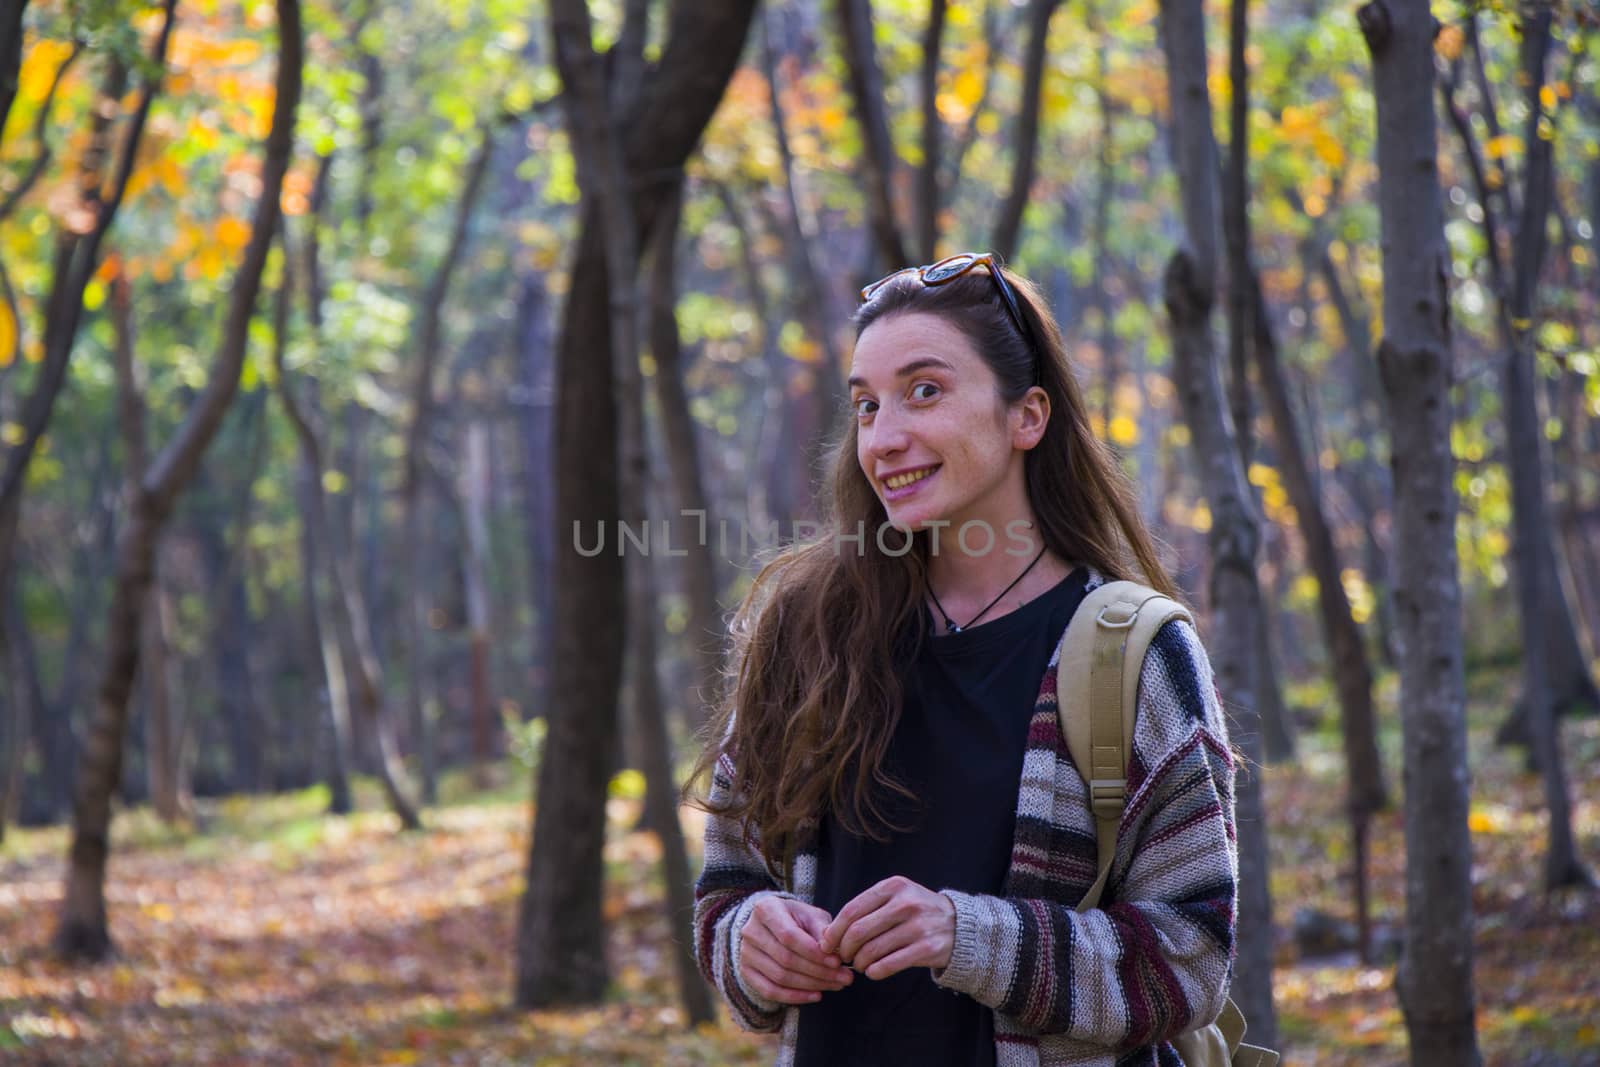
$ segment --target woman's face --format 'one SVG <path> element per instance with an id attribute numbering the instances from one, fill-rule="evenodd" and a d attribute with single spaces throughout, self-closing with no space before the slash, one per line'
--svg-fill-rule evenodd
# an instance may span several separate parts
<path id="1" fill-rule="evenodd" d="M 1003 541 L 1006 523 L 1026 513 L 1027 500 L 1023 466 L 1024 453 L 1038 443 L 1049 415 L 1048 397 L 1037 387 L 1011 406 L 1003 403 L 995 374 L 961 331 L 937 315 L 903 312 L 874 322 L 861 335 L 855 347 L 849 381 L 853 416 L 857 422 L 857 460 L 896 528 L 915 530 L 943 519 L 955 529 L 968 520 L 989 521 L 996 537 Z"/>

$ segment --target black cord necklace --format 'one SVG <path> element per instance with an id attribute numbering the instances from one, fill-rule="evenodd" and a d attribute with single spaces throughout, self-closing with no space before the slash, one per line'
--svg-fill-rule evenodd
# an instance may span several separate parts
<path id="1" fill-rule="evenodd" d="M 976 615 L 964 625 L 958 625 L 944 608 L 932 588 L 931 583 L 927 583 L 928 591 L 944 620 L 948 632 L 953 634 L 962 632 L 976 623 L 1025 577 L 1043 556 L 1047 548 L 1041 548 L 1040 552 L 1021 573 Z"/>

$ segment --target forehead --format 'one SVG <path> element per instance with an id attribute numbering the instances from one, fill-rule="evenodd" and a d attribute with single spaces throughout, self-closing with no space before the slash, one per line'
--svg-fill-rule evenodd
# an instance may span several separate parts
<path id="1" fill-rule="evenodd" d="M 874 321 L 859 337 L 853 353 L 850 377 L 869 383 L 892 380 L 900 368 L 914 361 L 932 358 L 948 364 L 952 373 L 961 374 L 981 372 L 988 369 L 966 334 L 941 316 L 917 313 L 902 313 Z"/>

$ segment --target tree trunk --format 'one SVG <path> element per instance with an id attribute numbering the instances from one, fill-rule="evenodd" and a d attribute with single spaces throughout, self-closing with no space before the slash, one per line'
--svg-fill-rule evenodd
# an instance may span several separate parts
<path id="1" fill-rule="evenodd" d="M 1028 202 L 1034 175 L 1041 107 L 1042 84 L 1045 71 L 1049 21 L 1059 5 L 1059 0 L 1031 0 L 1028 10 L 1029 34 L 1022 84 L 1022 99 L 1013 148 L 1013 166 L 1008 193 L 1000 208 L 991 239 L 991 248 L 1007 260 L 1014 257 L 1020 237 L 1022 218 Z"/>
<path id="2" fill-rule="evenodd" d="M 139 670 L 145 697 L 145 740 L 147 789 L 152 805 L 163 822 L 173 825 L 187 821 L 192 814 L 192 796 L 187 796 L 181 766 L 181 718 L 172 698 L 183 687 L 174 684 L 174 668 L 169 654 L 172 613 L 170 597 L 161 582 L 159 558 L 151 563 L 151 584 L 144 609 Z"/>
<path id="3" fill-rule="evenodd" d="M 554 516 L 552 451 L 553 447 L 553 358 L 543 278 L 529 271 L 521 279 L 518 306 L 520 370 L 528 401 L 523 411 L 524 497 L 531 549 L 530 576 L 533 613 L 532 662 L 533 679 L 528 715 L 546 715 L 550 704 L 550 677 L 553 665 L 555 560 L 558 540 Z"/>
<path id="4" fill-rule="evenodd" d="M 426 710 L 431 701 L 426 668 L 429 598 L 427 580 L 432 569 L 421 551 L 420 531 L 424 453 L 429 441 L 430 423 L 435 402 L 433 381 L 443 345 L 442 317 L 450 286 L 466 248 L 471 219 L 493 156 L 493 127 L 486 123 L 480 127 L 480 141 L 467 170 L 446 250 L 420 299 L 416 370 L 412 385 L 411 414 L 406 431 L 402 489 L 403 531 L 402 551 L 408 578 L 408 609 L 403 611 L 409 725 L 418 745 L 426 752 L 433 751 L 432 724 Z M 431 802 L 436 795 L 435 760 L 423 759 L 423 796 Z"/>
<path id="5" fill-rule="evenodd" d="M 1254 771 L 1261 761 L 1255 642 L 1264 603 L 1255 565 L 1260 539 L 1253 497 L 1241 465 L 1209 328 L 1215 297 L 1219 234 L 1217 156 L 1207 84 L 1204 16 L 1199 0 L 1162 0 L 1161 36 L 1167 60 L 1175 168 L 1181 183 L 1186 240 L 1167 265 L 1164 294 L 1172 328 L 1175 377 L 1199 477 L 1212 516 L 1210 593 L 1213 621 L 1213 662 L 1218 688 L 1230 704 L 1245 765 L 1236 786 L 1239 874 L 1237 957 L 1232 994 L 1249 1021 L 1253 1042 L 1275 1045 L 1278 1032 L 1272 998 L 1272 916 L 1268 884 L 1266 826 L 1260 776 Z"/>
<path id="6" fill-rule="evenodd" d="M 1524 21 L 1521 45 L 1529 111 L 1524 133 L 1527 157 L 1522 208 L 1514 253 L 1508 327 L 1512 342 L 1504 362 L 1508 463 L 1512 484 L 1514 546 L 1523 649 L 1523 707 L 1543 780 L 1549 818 L 1545 876 L 1547 889 L 1593 883 L 1578 857 L 1571 822 L 1571 810 L 1558 735 L 1556 699 L 1567 698 L 1550 690 L 1549 647 L 1564 640 L 1564 628 L 1576 645 L 1576 631 L 1564 591 L 1558 579 L 1552 530 L 1547 509 L 1545 467 L 1546 440 L 1537 404 L 1535 375 L 1534 298 L 1547 247 L 1547 225 L 1554 193 L 1553 142 L 1539 135 L 1546 56 L 1551 42 L 1552 10 L 1538 4 Z M 1592 691 L 1593 682 L 1580 656 L 1582 679 Z"/>
<path id="7" fill-rule="evenodd" d="M 0 843 L 3 843 L 7 825 L 19 819 L 26 754 L 34 738 L 42 737 L 45 706 L 36 655 L 22 610 L 18 591 L 13 586 L 0 606 L 0 651 L 8 685 L 0 692 L 0 730 L 4 730 L 4 759 L 0 763 Z"/>
<path id="8" fill-rule="evenodd" d="M 1251 299 L 1246 279 L 1252 275 L 1248 205 L 1248 117 L 1249 97 L 1248 66 L 1245 55 L 1248 38 L 1248 0 L 1232 0 L 1230 7 L 1229 64 L 1231 80 L 1229 162 L 1225 169 L 1221 207 L 1222 227 L 1227 250 L 1228 403 L 1242 470 L 1248 471 L 1255 455 L 1253 425 L 1254 408 L 1249 379 L 1249 353 L 1252 337 L 1256 332 L 1258 307 Z M 1269 762 L 1291 758 L 1294 748 L 1279 678 L 1272 619 L 1273 598 L 1264 594 L 1256 616 L 1256 707 L 1263 734 L 1263 755 Z"/>
<path id="9" fill-rule="evenodd" d="M 172 27 L 176 0 L 165 0 L 162 24 L 152 51 L 153 74 L 145 82 L 111 173 L 109 197 L 101 198 L 105 184 L 104 163 L 111 149 L 111 119 L 126 87 L 126 67 L 113 59 L 103 94 L 110 106 L 96 109 L 78 177 L 80 188 L 78 209 L 94 220 L 92 229 L 82 236 L 64 228 L 58 240 L 50 293 L 46 306 L 42 357 L 36 379 L 21 413 L 22 440 L 7 452 L 0 474 L 0 597 L 9 583 L 28 465 L 48 427 L 56 398 L 66 380 L 68 364 L 82 318 L 84 293 L 99 266 L 99 250 L 124 197 L 165 60 Z"/>
<path id="10" fill-rule="evenodd" d="M 324 543 L 326 523 L 323 504 L 313 483 L 320 481 L 321 467 L 315 448 L 307 449 L 303 436 L 301 442 L 302 459 L 299 482 L 302 516 L 300 541 L 302 561 L 302 595 L 305 601 L 306 631 L 325 681 L 331 743 L 326 753 L 325 771 L 329 793 L 329 813 L 339 815 L 349 814 L 354 808 L 350 782 L 351 722 L 348 691 L 343 661 L 327 606 L 328 595 L 323 591 L 321 557 L 330 550 Z M 280 391 L 286 387 L 287 379 L 280 370 L 278 377 Z M 282 342 L 275 342 L 275 348 L 281 349 Z"/>
<path id="11" fill-rule="evenodd" d="M 892 187 L 897 158 L 885 110 L 883 84 L 876 53 L 870 0 L 834 0 L 839 35 L 844 54 L 847 82 L 862 141 L 862 162 L 868 220 L 880 263 L 889 270 L 910 264 L 894 208 L 895 199 Z"/>
<path id="12" fill-rule="evenodd" d="M 186 820 L 192 811 L 192 798 L 184 796 L 179 758 L 177 720 L 172 704 L 173 692 L 183 687 L 172 685 L 172 668 L 168 653 L 172 616 L 170 600 L 161 584 L 158 557 L 151 562 L 151 585 L 144 611 L 140 671 L 144 697 L 145 761 L 147 792 L 159 817 L 170 826 Z M 127 499 L 133 500 L 142 489 L 147 467 L 146 404 L 142 382 L 134 361 L 134 347 L 130 284 L 118 266 L 111 280 L 109 301 L 114 335 L 113 356 L 117 385 L 119 427 L 125 454 Z"/>
<path id="13" fill-rule="evenodd" d="M 1255 304 L 1254 360 L 1271 420 L 1285 488 L 1295 509 L 1310 568 L 1317 581 L 1319 613 L 1341 712 L 1341 731 L 1348 778 L 1346 805 L 1356 845 L 1352 856 L 1362 858 L 1371 816 L 1387 807 L 1388 797 L 1377 742 L 1371 671 L 1362 637 L 1343 586 L 1343 570 L 1312 474 L 1311 460 L 1303 447 L 1280 361 L 1276 338 L 1267 314 L 1258 276 L 1252 270 L 1247 281 Z M 1369 959 L 1369 917 L 1363 912 L 1357 916 L 1363 959 Z M 1366 900 L 1366 870 L 1360 867 L 1353 873 L 1360 900 Z"/>
<path id="14" fill-rule="evenodd" d="M 842 321 L 818 258 L 819 227 L 813 214 L 807 211 L 797 186 L 798 177 L 787 133 L 775 56 L 773 17 L 770 12 L 763 17 L 762 61 L 768 82 L 772 124 L 783 176 L 787 211 L 784 216 L 789 258 L 799 282 L 793 289 L 793 311 L 818 345 L 819 387 L 810 391 L 817 431 L 801 450 L 807 472 L 820 470 L 824 442 L 836 432 L 843 414 L 846 395 L 838 335 Z M 793 470 L 780 466 L 757 471 L 757 475 L 769 488 L 766 499 L 770 514 L 796 518 L 809 503 L 810 475 L 796 480 Z M 795 438 L 792 406 L 786 395 L 788 374 L 782 372 L 783 392 L 779 399 L 783 409 L 775 439 L 781 452 Z M 797 480 L 804 487 L 798 507 L 791 486 Z M 752 288 L 759 288 L 759 280 L 752 277 Z"/>
<path id="15" fill-rule="evenodd" d="M 549 729 L 538 781 L 535 824 L 519 918 L 516 1001 L 525 1007 L 597 1000 L 606 986 L 601 898 L 604 796 L 613 761 L 624 605 L 621 555 L 602 552 L 590 558 L 575 552 L 556 568 L 555 602 L 556 639 Z M 633 313 L 628 306 L 613 316 L 612 277 L 632 279 L 637 262 L 609 263 L 600 210 L 592 201 L 583 212 L 557 363 L 556 504 L 558 544 L 564 549 L 576 528 L 612 521 L 620 515 L 616 427 L 621 418 L 613 379 L 618 362 L 610 327 Z M 607 227 L 614 244 L 625 245 L 650 232 L 667 191 L 656 176 L 680 171 L 720 100 L 736 65 L 755 0 L 709 6 L 682 0 L 671 7 L 666 41 L 649 94 L 626 123 L 625 140 L 611 126 L 602 87 L 587 85 L 587 109 L 599 112 L 596 124 L 580 124 L 577 111 L 568 112 L 575 147 L 596 133 L 619 139 L 620 170 L 641 180 L 624 186 L 610 180 L 612 200 L 631 199 L 632 235 L 616 224 Z M 552 24 L 564 83 L 571 85 L 579 63 L 595 78 L 586 6 L 579 0 L 552 5 Z M 581 99 L 570 92 L 563 99 L 575 110 Z"/>
<path id="16" fill-rule="evenodd" d="M 918 172 L 918 188 L 916 230 L 917 252 L 923 263 L 935 261 L 938 232 L 942 122 L 937 106 L 938 80 L 948 5 L 948 0 L 930 0 L 928 20 L 922 44 L 922 61 L 919 80 L 922 126 L 922 160 Z"/>
<path id="17" fill-rule="evenodd" d="M 656 360 L 656 400 L 675 502 L 686 536 L 679 539 L 685 551 L 683 574 L 689 612 L 685 632 L 693 659 L 699 692 L 689 701 L 688 724 L 697 729 L 705 724 L 720 688 L 723 639 L 716 558 L 710 531 L 718 527 L 704 489 L 697 437 L 686 394 L 676 314 L 677 290 L 675 258 L 681 213 L 682 189 L 680 185 L 666 206 L 654 237 L 650 297 L 650 346 Z M 750 472 L 752 485 L 765 478 L 765 471 Z M 771 319 L 764 319 L 763 331 L 772 329 Z"/>
<path id="18" fill-rule="evenodd" d="M 1305 271 L 1320 274 L 1340 321 L 1351 386 L 1350 403 L 1358 438 L 1366 445 L 1366 451 L 1356 463 L 1341 466 L 1342 480 L 1359 513 L 1363 537 L 1363 565 L 1365 581 L 1373 588 L 1379 652 L 1384 663 L 1393 668 L 1396 664 L 1395 630 L 1392 582 L 1387 551 L 1378 537 L 1379 500 L 1392 496 L 1381 465 L 1371 451 L 1381 432 L 1381 419 L 1374 418 L 1373 409 L 1382 405 L 1381 389 L 1367 347 L 1372 334 L 1365 314 L 1357 314 L 1346 293 L 1337 268 L 1324 241 L 1306 258 Z"/>
<path id="19" fill-rule="evenodd" d="M 691 933 L 694 904 L 694 877 L 688 860 L 679 813 L 679 789 L 673 772 L 674 758 L 657 673 L 659 616 L 657 612 L 651 561 L 637 554 L 630 561 L 629 626 L 634 703 L 633 728 L 638 731 L 637 746 L 647 783 L 645 822 L 658 837 L 662 850 L 662 874 L 667 894 L 666 909 L 683 1010 L 690 1026 L 715 1019 L 710 990 L 698 972 Z"/>
<path id="20" fill-rule="evenodd" d="M 465 461 L 461 470 L 459 493 L 465 531 L 463 563 L 470 643 L 470 690 L 474 781 L 478 788 L 485 789 L 490 786 L 490 769 L 494 754 L 494 713 L 489 674 L 490 636 L 490 600 L 486 573 L 489 554 L 488 518 L 489 504 L 489 429 L 482 421 L 474 421 L 466 429 Z"/>
<path id="21" fill-rule="evenodd" d="M 1396 983 L 1408 1030 L 1412 1064 L 1473 1067 L 1480 1062 L 1474 1028 L 1471 868 L 1472 847 L 1467 825 L 1469 795 L 1460 597 L 1455 536 L 1456 499 L 1450 446 L 1452 353 L 1449 328 L 1448 251 L 1444 241 L 1433 94 L 1435 22 L 1426 0 L 1370 0 L 1357 14 L 1373 60 L 1383 260 L 1384 333 L 1378 355 L 1390 423 L 1397 549 L 1396 607 L 1399 624 L 1405 793 L 1406 889 L 1405 948 Z"/>
<path id="22" fill-rule="evenodd" d="M 113 795 L 119 782 L 129 696 L 139 659 L 140 614 L 151 585 L 160 532 L 179 495 L 191 479 L 236 390 L 246 351 L 248 329 L 266 260 L 280 215 L 279 196 L 291 153 L 294 120 L 300 94 L 303 51 L 298 0 L 277 0 L 280 48 L 273 117 L 263 160 L 260 196 L 243 260 L 232 285 L 222 342 L 208 382 L 173 439 L 149 468 L 130 505 L 127 525 L 118 545 L 118 572 L 108 616 L 105 669 L 101 675 L 96 710 L 78 778 L 72 842 L 64 901 L 55 943 L 70 958 L 102 959 L 111 948 L 106 919 L 104 888 Z"/>
<path id="23" fill-rule="evenodd" d="M 1536 611 L 1540 619 L 1523 621 L 1541 632 L 1537 669 L 1524 659 L 1525 670 L 1542 675 L 1535 684 L 1553 717 L 1563 711 L 1600 710 L 1600 694 L 1579 641 L 1576 626 L 1560 577 L 1561 566 L 1546 511 L 1545 441 L 1532 377 L 1536 331 L 1534 295 L 1547 250 L 1546 226 L 1553 203 L 1553 141 L 1539 135 L 1540 121 L 1548 122 L 1540 98 L 1551 39 L 1551 9 L 1544 5 L 1527 5 L 1519 79 L 1528 91 L 1524 141 L 1527 153 L 1520 211 L 1506 178 L 1504 159 L 1493 162 L 1499 193 L 1485 171 L 1468 118 L 1454 100 L 1457 68 L 1438 85 L 1443 104 L 1457 133 L 1479 195 L 1492 287 L 1497 297 L 1496 319 L 1505 352 L 1502 370 L 1506 400 L 1508 471 L 1512 487 L 1518 583 L 1537 586 L 1542 599 L 1533 602 L 1519 593 L 1519 612 Z M 1497 735 L 1498 743 L 1527 745 L 1537 766 L 1546 743 L 1537 736 L 1542 709 L 1530 707 L 1527 693 Z M 1499 126 L 1483 69 L 1474 18 L 1468 20 L 1468 35 L 1484 106 L 1482 110 L 1491 133 Z M 1512 263 L 1502 262 L 1497 209 L 1518 216 L 1512 236 Z M 1562 791 L 1562 771 L 1550 769 Z M 1531 578 L 1525 577 L 1530 567 L 1539 572 Z M 1513 379 L 1526 374 L 1526 384 Z"/>

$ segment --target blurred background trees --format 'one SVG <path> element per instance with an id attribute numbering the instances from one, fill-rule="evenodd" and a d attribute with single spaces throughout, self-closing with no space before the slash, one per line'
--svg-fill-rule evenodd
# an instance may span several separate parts
<path id="1" fill-rule="evenodd" d="M 682 889 L 689 863 L 668 822 L 674 780 L 719 683 L 722 619 L 740 600 L 757 547 L 809 520 L 826 439 L 840 427 L 857 288 L 893 267 L 992 246 L 1048 292 L 1091 400 L 1095 430 L 1117 450 L 1217 653 L 1241 729 L 1270 761 L 1310 760 L 1296 738 L 1334 736 L 1345 827 L 1337 850 L 1363 957 L 1375 950 L 1365 900 L 1374 817 L 1439 798 L 1399 793 L 1397 722 L 1414 711 L 1416 558 L 1450 545 L 1405 543 L 1406 417 L 1377 345 L 1395 332 L 1378 137 L 1386 89 L 1352 5 L 1055 0 L 455 3 L 303 0 L 303 91 L 285 101 L 286 13 L 255 1 L 12 0 L 0 17 L 0 829 L 75 821 L 74 867 L 103 863 L 112 799 L 199 831 L 219 798 L 320 787 L 330 812 L 352 809 L 351 780 L 375 775 L 400 825 L 427 828 L 442 777 L 471 769 L 477 787 L 536 791 L 514 994 L 524 1006 L 593 1000 L 608 984 L 602 893 L 607 794 L 626 767 L 645 772 L 668 883 Z M 1453 536 L 1461 631 L 1440 649 L 1465 670 L 1515 666 L 1520 681 L 1472 704 L 1540 771 L 1549 885 L 1586 884 L 1593 857 L 1562 732 L 1600 712 L 1594 666 L 1600 614 L 1600 20 L 1590 4 L 1438 5 L 1438 31 L 1406 72 L 1437 107 L 1445 359 L 1417 404 L 1449 405 L 1437 475 L 1458 512 L 1432 536 Z M 1445 775 L 1468 775 L 1460 701 L 1439 712 L 1452 740 Z M 1264 954 L 1292 919 L 1257 907 Z M 623 563 L 621 518 L 638 545 L 647 521 L 652 552 Z M 286 145 L 270 139 L 287 106 L 296 118 Z M 1179 11 L 1207 31 L 1172 33 Z"/>

